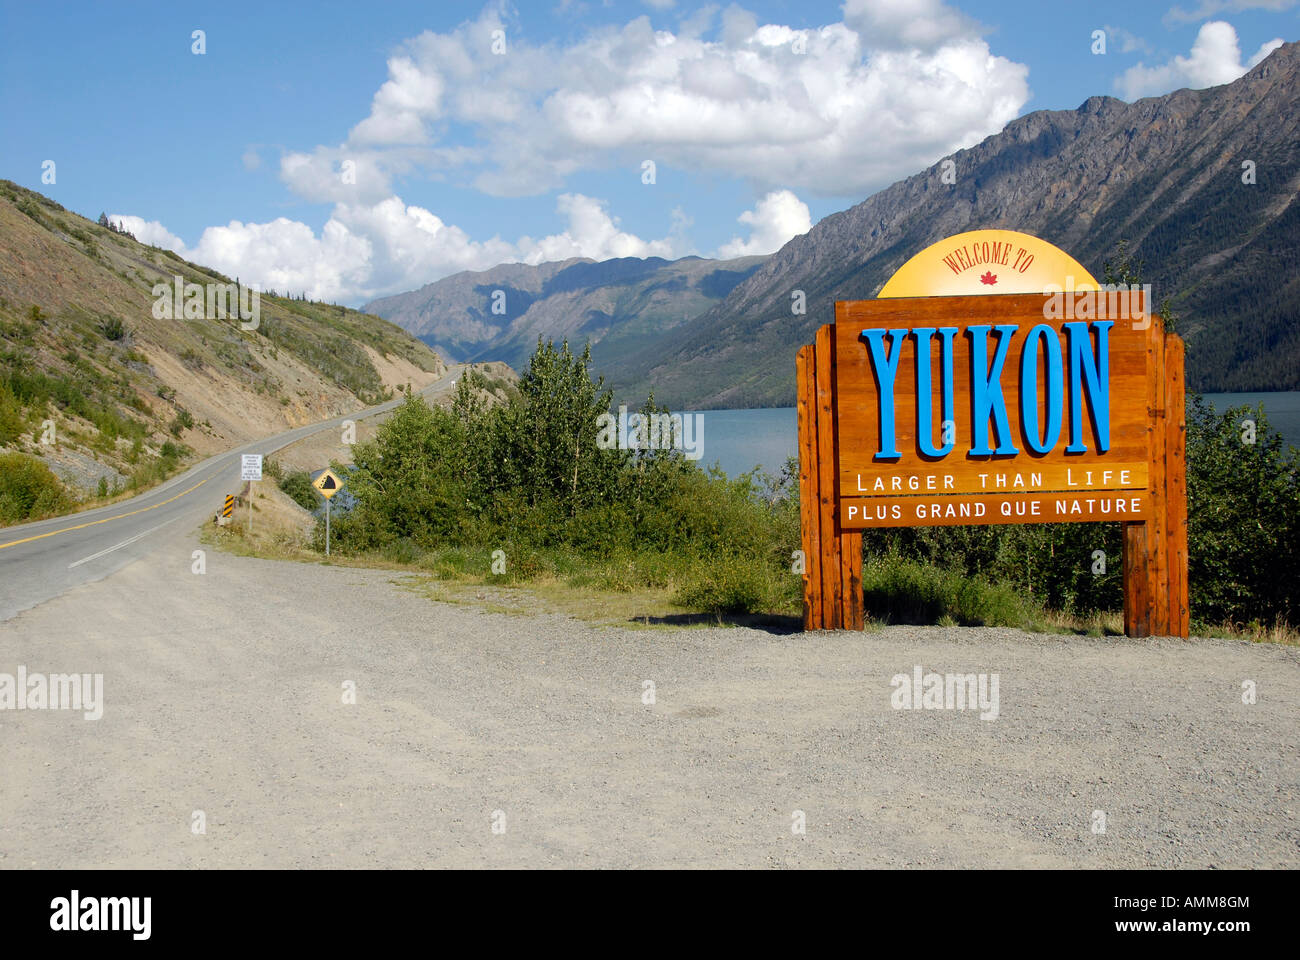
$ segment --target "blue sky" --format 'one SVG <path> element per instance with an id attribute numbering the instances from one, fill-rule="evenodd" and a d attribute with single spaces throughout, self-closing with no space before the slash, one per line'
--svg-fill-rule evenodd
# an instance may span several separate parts
<path id="1" fill-rule="evenodd" d="M 1300 38 L 1298 0 L 1031 2 L 1027 0 L 864 0 L 707 5 L 668 0 L 547 3 L 104 4 L 2 4 L 0 15 L 0 176 L 41 191 L 82 214 L 121 216 L 141 237 L 262 285 L 353 304 L 505 260 L 767 253 L 824 217 L 1037 109 L 1071 109 L 1095 93 L 1133 98 L 1233 80 L 1274 40 Z M 55 161 L 55 183 L 42 183 L 42 162 Z M 1093 54 L 1095 30 L 1106 33 L 1106 53 Z M 194 53 L 194 30 L 203 30 L 204 53 Z"/>

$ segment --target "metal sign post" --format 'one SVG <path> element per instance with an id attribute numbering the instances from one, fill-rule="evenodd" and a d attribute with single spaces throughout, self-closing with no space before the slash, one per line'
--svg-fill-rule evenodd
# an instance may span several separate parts
<path id="1" fill-rule="evenodd" d="M 311 484 L 326 499 L 326 530 L 325 555 L 330 556 L 330 527 L 331 503 L 333 496 L 339 492 L 343 485 L 343 481 L 330 470 L 326 468 Z"/>
<path id="2" fill-rule="evenodd" d="M 253 502 L 255 495 L 255 482 L 260 481 L 262 477 L 263 455 L 259 454 L 241 454 L 241 479 L 249 482 L 249 533 L 252 534 L 253 522 Z"/>

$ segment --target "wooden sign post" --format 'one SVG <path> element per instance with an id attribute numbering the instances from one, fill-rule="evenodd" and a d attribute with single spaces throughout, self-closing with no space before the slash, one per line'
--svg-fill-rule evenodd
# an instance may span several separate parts
<path id="1" fill-rule="evenodd" d="M 815 344 L 803 347 L 796 356 L 805 629 L 862 629 L 862 529 L 893 526 L 1119 521 L 1124 529 L 1124 621 L 1128 636 L 1188 635 L 1183 343 L 1147 311 L 1146 290 L 1103 290 L 1075 263 L 1083 286 L 1014 293 L 995 295 L 896 297 L 836 303 L 836 323 L 819 328 Z M 947 265 L 954 271 L 986 267 L 980 279 L 986 287 L 1010 266 L 1014 245 L 1003 251 L 974 243 Z M 1019 258 L 1060 251 L 1025 235 L 989 231 L 1040 245 L 1020 248 Z M 923 253 L 898 272 L 904 276 Z"/>

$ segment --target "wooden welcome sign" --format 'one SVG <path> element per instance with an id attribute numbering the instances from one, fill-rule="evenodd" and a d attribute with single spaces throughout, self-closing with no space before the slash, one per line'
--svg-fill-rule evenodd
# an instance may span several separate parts
<path id="1" fill-rule="evenodd" d="M 1128 636 L 1188 635 L 1183 343 L 1149 312 L 1146 289 L 1103 288 L 1070 256 L 1039 239 L 1011 231 L 975 231 L 937 243 L 907 262 L 872 301 L 836 302 L 836 323 L 819 328 L 816 343 L 800 349 L 797 359 L 802 538 L 805 561 L 805 629 L 862 629 L 862 530 L 876 527 L 973 524 L 1119 521 L 1123 524 L 1124 627 Z"/>

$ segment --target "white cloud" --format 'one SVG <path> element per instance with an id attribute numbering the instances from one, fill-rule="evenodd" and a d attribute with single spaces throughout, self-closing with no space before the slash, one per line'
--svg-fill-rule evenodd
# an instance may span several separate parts
<path id="1" fill-rule="evenodd" d="M 392 151 L 381 154 L 374 151 L 354 150 L 343 147 L 335 148 L 320 146 L 311 153 L 292 152 L 280 157 L 280 178 L 295 193 L 311 202 L 357 203 L 376 203 L 392 194 L 392 170 L 403 171 L 411 168 L 402 152 Z"/>
<path id="2" fill-rule="evenodd" d="M 1163 18 L 1166 25 L 1200 21 L 1224 12 L 1242 12 L 1254 10 L 1260 10 L 1268 12 L 1282 12 L 1295 6 L 1300 0 L 1202 0 L 1199 4 L 1190 11 L 1176 5 L 1167 12 Z"/>
<path id="3" fill-rule="evenodd" d="M 304 223 L 283 218 L 262 224 L 233 221 L 225 226 L 207 228 L 192 249 L 156 221 L 147 222 L 138 217 L 114 215 L 112 219 L 129 229 L 142 241 L 166 247 L 189 259 L 270 291 L 304 293 L 316 300 L 355 302 L 410 289 L 462 270 L 483 270 L 504 262 L 536 263 L 582 256 L 600 260 L 618 257 L 679 257 L 691 252 L 682 233 L 689 223 L 679 211 L 673 211 L 674 228 L 667 237 L 649 241 L 622 230 L 603 202 L 580 194 L 564 194 L 557 199 L 557 211 L 567 219 L 567 229 L 539 239 L 524 236 L 513 242 L 496 237 L 476 242 L 462 228 L 446 223 L 430 211 L 390 195 L 376 204 L 338 203 L 319 235 Z"/>
<path id="4" fill-rule="evenodd" d="M 264 287 L 348 303 L 415 287 L 461 270 L 572 257 L 678 257 L 694 252 L 685 233 L 691 221 L 678 209 L 667 237 L 646 239 L 624 230 L 604 202 L 566 188 L 567 177 L 583 171 L 621 168 L 639 185 L 642 160 L 655 160 L 661 182 L 672 169 L 749 181 L 763 199 L 738 219 L 750 229 L 721 246 L 724 257 L 772 251 L 811 226 L 808 208 L 792 191 L 861 196 L 1003 128 L 1028 101 L 1027 67 L 992 54 L 979 25 L 941 0 L 847 0 L 842 21 L 808 29 L 763 22 L 737 5 L 696 9 L 672 31 L 654 29 L 647 15 L 543 45 L 530 44 L 502 3 L 448 33 L 425 32 L 409 40 L 388 60 L 388 77 L 342 143 L 289 152 L 280 157 L 279 177 L 297 196 L 334 207 L 321 232 L 289 219 L 208 228 L 191 249 L 155 222 L 146 227 L 190 258 Z M 548 236 L 480 239 L 397 196 L 401 178 L 443 179 L 502 196 L 555 192 L 564 228 Z M 495 30 L 506 30 L 506 54 L 492 53 Z"/>
<path id="5" fill-rule="evenodd" d="M 610 215 L 601 202 L 579 194 L 563 194 L 558 199 L 557 209 L 568 218 L 569 228 L 563 232 L 535 242 L 526 236 L 518 243 L 519 259 L 533 264 L 576 257 L 590 257 L 597 260 L 627 257 L 643 258 L 653 256 L 672 258 L 680 255 L 673 237 L 649 242 L 618 229 L 618 220 Z"/>
<path id="6" fill-rule="evenodd" d="M 282 217 L 265 224 L 231 221 L 227 226 L 206 228 L 196 247 L 183 252 L 186 257 L 248 283 L 283 293 L 304 291 L 315 299 L 332 300 L 346 298 L 370 273 L 371 243 L 334 219 L 327 222 L 318 238 L 306 224 Z"/>
<path id="7" fill-rule="evenodd" d="M 477 243 L 461 228 L 447 223 L 427 209 L 405 203 L 398 197 L 392 196 L 374 205 L 337 205 L 330 221 L 351 233 L 368 239 L 373 256 L 366 261 L 365 270 L 349 292 L 354 297 L 366 297 L 413 288 L 462 270 L 482 270 L 499 263 L 521 259 L 515 246 L 496 237 Z"/>
<path id="8" fill-rule="evenodd" d="M 140 242 L 183 254 L 185 247 L 181 238 L 173 234 L 159 221 L 147 221 L 137 216 L 114 214 L 108 217 L 109 221 L 119 228 L 131 234 Z"/>
<path id="9" fill-rule="evenodd" d="M 424 143 L 427 138 L 423 121 L 437 116 L 443 91 L 443 83 L 439 74 L 421 71 L 408 57 L 396 57 L 388 60 L 390 78 L 374 96 L 370 115 L 352 130 L 350 140 L 359 143 L 394 144 Z"/>
<path id="10" fill-rule="evenodd" d="M 497 195 L 524 195 L 564 188 L 566 178 L 577 171 L 624 166 L 636 170 L 645 158 L 670 167 L 746 178 L 760 189 L 792 188 L 833 195 L 866 193 L 998 130 L 1017 115 L 1029 96 L 1026 66 L 992 54 L 977 23 L 939 0 L 848 0 L 842 22 L 805 30 L 767 22 L 736 6 L 698 10 L 674 31 L 655 30 L 644 15 L 624 25 L 594 28 L 566 44 L 531 45 L 492 8 L 449 33 L 423 32 L 389 60 L 389 78 L 374 96 L 370 114 L 353 128 L 348 142 L 354 150 L 387 151 L 397 145 L 417 168 L 425 161 L 410 148 L 438 144 L 454 130 L 460 152 L 438 157 L 442 170 L 457 169 L 479 189 Z M 490 37 L 496 29 L 507 29 L 507 53 L 494 56 Z"/>
<path id="11" fill-rule="evenodd" d="M 768 254 L 774 252 L 795 236 L 808 232 L 812 226 L 809 208 L 790 190 L 782 190 L 769 193 L 758 202 L 754 210 L 744 212 L 737 218 L 740 222 L 751 226 L 750 238 L 746 240 L 736 237 L 720 247 L 717 255 L 721 260 L 758 254 Z"/>
<path id="12" fill-rule="evenodd" d="M 1282 39 L 1276 39 L 1262 45 L 1246 64 L 1242 64 L 1237 32 L 1228 22 L 1212 21 L 1201 26 L 1188 57 L 1179 55 L 1163 65 L 1150 67 L 1140 63 L 1130 68 L 1116 80 L 1116 86 L 1124 98 L 1131 101 L 1141 97 L 1164 94 L 1182 87 L 1197 89 L 1229 83 L 1237 79 L 1282 44 Z"/>

